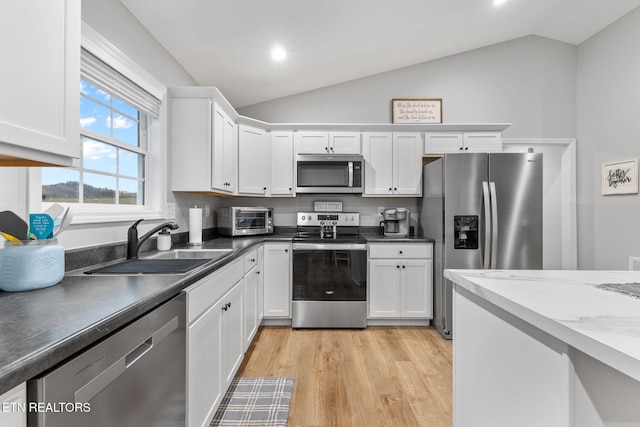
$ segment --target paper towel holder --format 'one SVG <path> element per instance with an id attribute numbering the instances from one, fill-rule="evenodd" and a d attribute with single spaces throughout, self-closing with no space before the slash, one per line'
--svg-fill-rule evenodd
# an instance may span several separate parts
<path id="1" fill-rule="evenodd" d="M 196 204 L 194 207 L 189 209 L 189 239 L 188 244 L 194 246 L 202 245 L 202 208 L 198 208 Z"/>

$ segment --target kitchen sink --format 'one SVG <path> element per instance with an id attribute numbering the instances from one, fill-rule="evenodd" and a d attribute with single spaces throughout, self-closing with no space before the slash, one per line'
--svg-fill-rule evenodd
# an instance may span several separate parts
<path id="1" fill-rule="evenodd" d="M 199 259 L 135 259 L 122 261 L 111 265 L 98 268 L 93 270 L 85 271 L 85 274 L 103 274 L 126 275 L 151 274 L 181 274 L 192 270 L 210 261 L 208 258 L 201 258 Z"/>
<path id="2" fill-rule="evenodd" d="M 181 274 L 186 273 L 214 260 L 223 258 L 237 249 L 202 249 L 204 248 L 192 249 L 186 248 L 184 249 L 175 249 L 167 251 L 159 251 L 136 259 L 126 260 L 107 266 L 98 268 L 93 270 L 85 271 L 85 274 L 103 274 L 126 275 L 151 274 Z"/>
<path id="3" fill-rule="evenodd" d="M 221 258 L 235 251 L 237 249 L 206 249 L 202 248 L 194 249 L 184 248 L 186 249 L 174 249 L 167 251 L 160 251 L 143 257 L 146 259 L 215 259 Z"/>

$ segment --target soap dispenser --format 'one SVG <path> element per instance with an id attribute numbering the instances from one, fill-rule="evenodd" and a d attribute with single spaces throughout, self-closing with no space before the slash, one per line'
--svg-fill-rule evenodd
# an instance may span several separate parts
<path id="1" fill-rule="evenodd" d="M 160 251 L 165 251 L 170 250 L 171 246 L 171 235 L 169 231 L 170 230 L 164 229 L 158 233 L 157 240 L 157 249 Z"/>

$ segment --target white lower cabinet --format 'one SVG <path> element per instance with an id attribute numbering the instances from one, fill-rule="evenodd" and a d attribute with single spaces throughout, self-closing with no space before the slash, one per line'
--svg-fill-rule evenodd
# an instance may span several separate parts
<path id="1" fill-rule="evenodd" d="M 264 318 L 291 318 L 291 264 L 292 260 L 291 255 L 291 244 L 287 243 L 264 243 L 264 266 L 263 270 L 264 290 Z"/>
<path id="2" fill-rule="evenodd" d="M 0 396 L 0 403 L 2 406 L 2 410 L 0 410 L 0 426 L 7 427 L 27 427 L 26 387 L 26 383 L 22 383 L 1 395 Z"/>
<path id="3" fill-rule="evenodd" d="M 261 276 L 261 258 L 262 246 L 250 252 L 245 258 L 244 295 L 244 351 L 246 351 L 254 338 L 260 324 L 262 320 L 263 310 L 262 306 L 263 302 L 263 292 L 262 288 L 263 284 Z"/>
<path id="4" fill-rule="evenodd" d="M 433 279 L 432 244 L 411 243 L 403 245 L 381 243 L 383 244 L 371 244 L 369 250 L 369 318 L 407 318 L 428 319 L 432 317 L 432 283 Z"/>
<path id="5" fill-rule="evenodd" d="M 223 390 L 226 390 L 234 377 L 242 362 L 244 356 L 243 321 L 243 311 L 242 306 L 244 285 L 241 281 L 227 293 L 221 302 L 222 318 L 222 331 L 221 336 L 222 358 L 222 368 Z"/>
<path id="6" fill-rule="evenodd" d="M 244 350 L 243 327 L 243 295 L 244 283 L 243 279 L 244 269 L 243 259 L 239 259 L 186 289 L 188 326 L 187 333 L 187 400 L 186 423 L 187 427 L 201 427 L 209 425 L 229 384 L 243 360 Z"/>
<path id="7" fill-rule="evenodd" d="M 216 409 L 222 398 L 221 363 L 221 354 L 219 350 L 221 345 L 222 313 L 221 309 L 223 302 L 219 300 L 218 304 L 214 304 L 204 315 L 188 328 L 187 377 L 188 390 L 187 395 L 187 426 L 205 426 L 212 419 Z"/>

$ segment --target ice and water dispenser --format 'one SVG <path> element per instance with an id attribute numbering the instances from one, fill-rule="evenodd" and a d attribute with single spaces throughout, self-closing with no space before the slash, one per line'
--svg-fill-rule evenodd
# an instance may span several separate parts
<path id="1" fill-rule="evenodd" d="M 479 218 L 477 215 L 466 215 L 462 216 L 454 216 L 454 249 L 478 249 L 479 235 L 478 237 L 479 227 L 478 228 Z"/>

